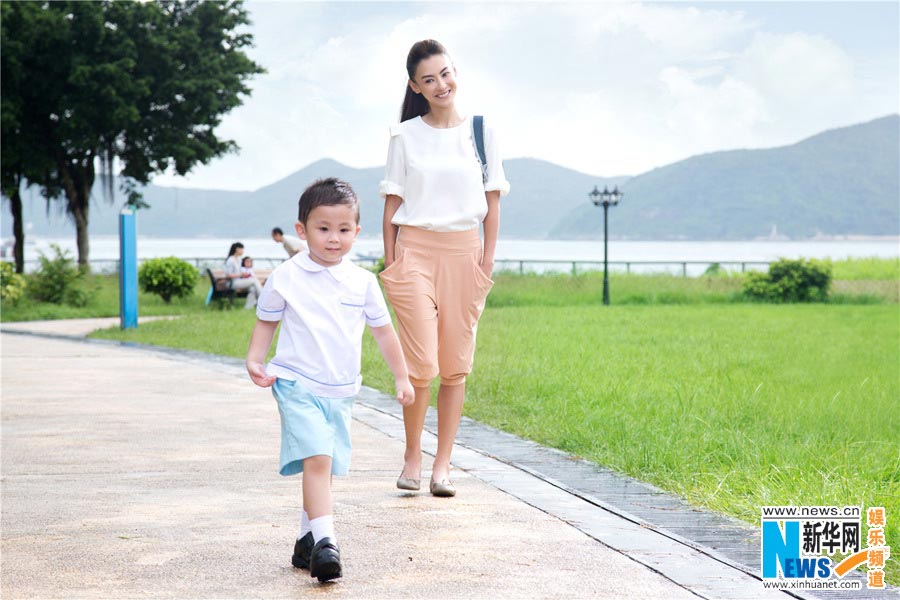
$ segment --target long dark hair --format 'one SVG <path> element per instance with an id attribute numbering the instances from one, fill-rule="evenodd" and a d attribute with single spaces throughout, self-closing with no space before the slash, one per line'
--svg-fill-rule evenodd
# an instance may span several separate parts
<path id="1" fill-rule="evenodd" d="M 442 55 L 447 54 L 445 47 L 434 39 L 429 39 L 415 42 L 407 55 L 406 67 L 409 80 L 414 80 L 416 68 L 421 61 L 436 55 Z M 400 118 L 401 122 L 427 114 L 430 109 L 427 101 L 422 94 L 415 93 L 407 83 Z"/>
<path id="2" fill-rule="evenodd" d="M 243 244 L 239 242 L 234 242 L 231 246 L 229 250 L 228 257 L 227 255 L 226 260 L 235 254 L 236 249 L 240 248 L 244 248 Z"/>

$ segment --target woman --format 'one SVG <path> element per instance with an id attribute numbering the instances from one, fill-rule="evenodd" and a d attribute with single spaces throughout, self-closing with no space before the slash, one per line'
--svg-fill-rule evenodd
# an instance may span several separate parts
<path id="1" fill-rule="evenodd" d="M 395 310 L 400 338 L 416 395 L 414 404 L 403 409 L 406 438 L 405 463 L 396 487 L 412 491 L 421 488 L 421 435 L 430 398 L 430 382 L 440 374 L 438 401 L 438 446 L 433 465 L 430 492 L 436 496 L 451 497 L 457 493 L 449 477 L 451 453 L 461 415 L 465 392 L 465 379 L 472 367 L 478 318 L 494 281 L 490 279 L 499 228 L 500 196 L 509 192 L 495 135 L 487 122 L 484 133 L 487 168 L 483 174 L 475 149 L 470 118 L 459 115 L 455 103 L 457 90 L 456 71 L 445 48 L 433 39 L 414 43 L 406 60 L 408 79 L 399 125 L 392 126 L 385 178 L 379 186 L 385 201 L 383 232 L 386 268 L 381 275 L 387 296 Z M 483 246 L 478 226 L 485 228 Z"/>
<path id="2" fill-rule="evenodd" d="M 233 290 L 248 290 L 245 309 L 251 309 L 256 306 L 257 300 L 262 291 L 262 286 L 258 279 L 251 273 L 243 272 L 241 268 L 241 257 L 244 252 L 244 246 L 241 242 L 236 242 L 231 245 L 228 256 L 225 261 L 225 277 L 230 280 L 230 285 Z"/>

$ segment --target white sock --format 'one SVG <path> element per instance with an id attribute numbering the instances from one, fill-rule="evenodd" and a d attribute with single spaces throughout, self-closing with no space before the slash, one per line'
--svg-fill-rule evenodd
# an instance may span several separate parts
<path id="1" fill-rule="evenodd" d="M 310 522 L 307 511 L 303 510 L 302 513 L 301 526 L 300 533 L 297 539 L 303 538 L 307 533 L 311 531 Z"/>
<path id="2" fill-rule="evenodd" d="M 323 538 L 328 537 L 335 539 L 333 515 L 326 515 L 310 520 L 310 527 L 314 538 L 314 542 L 317 543 Z"/>

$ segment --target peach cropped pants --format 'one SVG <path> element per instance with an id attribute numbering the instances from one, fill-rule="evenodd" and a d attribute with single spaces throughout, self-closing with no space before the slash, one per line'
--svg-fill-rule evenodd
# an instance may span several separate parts
<path id="1" fill-rule="evenodd" d="M 426 387 L 438 374 L 443 385 L 463 384 L 472 367 L 475 348 L 477 325 L 493 282 L 479 267 L 483 250 L 478 228 L 457 232 L 436 232 L 409 226 L 401 226 L 397 239 L 395 261 L 379 275 L 397 317 L 399 337 L 409 369 L 411 383 L 416 387 Z"/>

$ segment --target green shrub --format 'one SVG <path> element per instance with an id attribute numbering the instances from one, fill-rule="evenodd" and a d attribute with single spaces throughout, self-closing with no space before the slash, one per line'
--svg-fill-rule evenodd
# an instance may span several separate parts
<path id="1" fill-rule="evenodd" d="M 199 273 L 197 269 L 188 263 L 175 257 L 150 259 L 141 265 L 138 272 L 139 283 L 144 292 L 158 294 L 167 305 L 173 297 L 188 297 L 192 294 L 199 278 Z"/>
<path id="2" fill-rule="evenodd" d="M 768 273 L 750 272 L 745 278 L 742 290 L 744 295 L 752 299 L 770 302 L 807 302 L 826 301 L 830 290 L 832 275 L 832 268 L 829 262 L 812 259 L 786 259 L 782 258 L 770 265 Z"/>
<path id="3" fill-rule="evenodd" d="M 63 251 L 58 245 L 52 243 L 51 248 L 54 254 L 53 258 L 48 258 L 44 253 L 40 253 L 39 259 L 40 265 L 37 271 L 31 275 L 28 287 L 29 295 L 37 301 L 58 304 L 65 304 L 76 307 L 87 306 L 96 291 L 88 286 L 88 274 L 77 267 L 67 251 Z"/>
<path id="4" fill-rule="evenodd" d="M 721 268 L 721 263 L 715 262 L 709 265 L 705 271 L 703 275 L 706 276 L 717 276 L 721 275 L 726 274 L 725 270 Z"/>
<path id="5" fill-rule="evenodd" d="M 25 278 L 21 275 L 15 273 L 15 269 L 12 263 L 4 261 L 0 263 L 0 298 L 3 302 L 12 305 L 16 305 L 24 293 L 27 285 Z"/>

